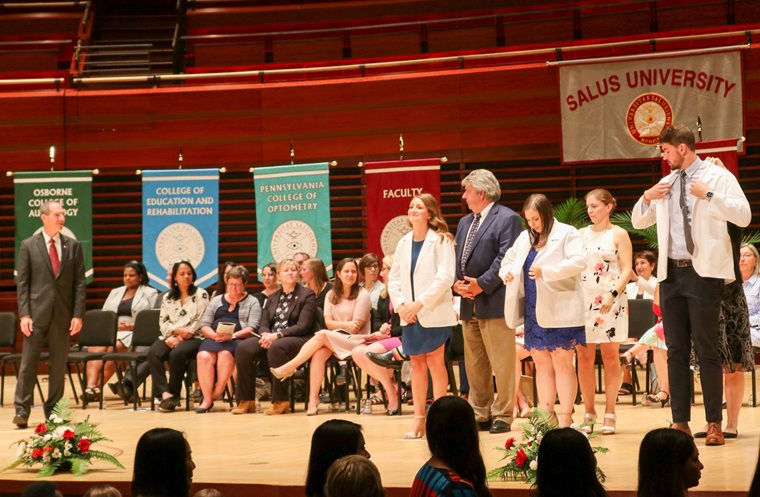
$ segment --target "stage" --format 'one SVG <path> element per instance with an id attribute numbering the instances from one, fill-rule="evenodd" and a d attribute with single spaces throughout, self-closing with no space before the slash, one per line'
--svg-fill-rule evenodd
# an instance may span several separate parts
<path id="1" fill-rule="evenodd" d="M 153 427 L 170 427 L 183 431 L 189 440 L 196 465 L 193 492 L 205 488 L 218 488 L 228 497 L 258 496 L 302 496 L 311 435 L 318 425 L 330 418 L 348 419 L 363 425 L 366 446 L 379 470 L 388 496 L 406 496 L 416 471 L 429 456 L 425 440 L 406 441 L 400 438 L 412 422 L 412 406 L 405 406 L 403 417 L 387 417 L 378 405 L 373 415 L 326 411 L 324 407 L 318 416 L 306 417 L 301 403 L 294 414 L 267 416 L 260 413 L 237 416 L 229 414 L 229 405 L 217 403 L 213 412 L 202 415 L 191 412 L 162 413 L 144 408 L 135 413 L 116 398 L 107 394 L 105 410 L 76 408 L 76 421 L 88 415 L 113 442 L 102 442 L 96 446 L 115 454 L 125 467 L 126 472 L 97 461 L 85 476 L 77 478 L 67 474 L 53 477 L 65 495 L 80 495 L 95 482 L 110 482 L 128 496 L 135 445 L 142 433 Z M 746 496 L 757 460 L 760 429 L 760 407 L 753 408 L 745 403 L 741 413 L 738 438 L 727 442 L 724 447 L 704 447 L 704 440 L 696 440 L 704 467 L 700 485 L 692 491 L 701 495 Z M 627 395 L 618 403 L 618 433 L 611 436 L 596 436 L 591 444 L 608 447 L 611 452 L 598 456 L 599 464 L 607 475 L 606 488 L 615 496 L 633 496 L 636 488 L 638 446 L 643 436 L 649 429 L 668 426 L 671 410 L 640 405 L 632 407 Z M 5 403 L 0 413 L 0 465 L 7 466 L 14 458 L 16 440 L 30 435 L 42 416 L 41 406 L 34 406 L 28 430 L 17 430 L 11 423 L 13 415 L 12 397 L 15 384 L 10 378 L 6 385 Z M 17 495 L 29 482 L 37 480 L 36 472 L 24 467 L 0 472 L 0 495 Z M 507 438 L 519 435 L 518 427 L 524 420 L 517 420 L 510 434 L 494 435 L 485 432 L 481 437 L 482 452 L 489 470 L 498 465 L 500 455 L 493 447 L 502 446 Z M 521 482 L 491 481 L 490 487 L 496 496 L 527 496 L 528 486 Z M 699 403 L 693 410 L 692 429 L 701 428 L 704 408 Z M 576 421 L 580 422 L 582 414 L 576 405 Z M 599 394 L 596 406 L 601 406 L 602 398 Z M 750 377 L 747 373 L 747 392 L 750 387 Z"/>

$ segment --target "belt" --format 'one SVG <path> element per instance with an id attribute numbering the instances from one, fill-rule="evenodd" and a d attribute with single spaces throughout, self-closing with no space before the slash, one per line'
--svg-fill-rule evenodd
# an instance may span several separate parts
<path id="1" fill-rule="evenodd" d="M 674 265 L 674 266 L 679 268 L 692 267 L 693 265 L 693 261 L 689 259 L 673 259 L 669 258 L 668 260 L 670 264 Z"/>

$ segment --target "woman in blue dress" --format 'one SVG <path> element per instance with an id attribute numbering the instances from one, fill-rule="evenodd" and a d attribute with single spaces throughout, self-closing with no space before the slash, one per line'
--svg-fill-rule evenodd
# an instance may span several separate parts
<path id="1" fill-rule="evenodd" d="M 585 309 L 580 275 L 587 265 L 579 232 L 573 227 L 554 220 L 551 202 L 543 194 L 531 194 L 523 205 L 524 216 L 529 228 L 521 233 L 513 245 L 506 253 L 499 273 L 507 285 L 505 299 L 505 318 L 510 329 L 525 324 L 525 345 L 536 363 L 536 380 L 540 407 L 554 415 L 555 396 L 559 395 L 560 410 L 555 413 L 560 428 L 572 425 L 572 413 L 578 385 L 573 361 L 575 345 L 585 345 Z"/>
<path id="2" fill-rule="evenodd" d="M 393 306 L 401 317 L 402 333 L 402 343 L 405 353 L 411 356 L 412 372 L 412 392 L 415 414 L 412 430 L 404 435 L 405 438 L 422 438 L 425 430 L 425 413 L 428 384 L 428 369 L 432 378 L 434 399 L 438 399 L 446 394 L 448 378 L 444 357 L 444 346 L 451 333 L 451 329 L 457 322 L 453 306 L 451 289 L 455 273 L 455 258 L 453 238 L 441 214 L 437 200 L 431 194 L 420 194 L 411 200 L 407 216 L 413 229 L 398 242 L 388 281 L 388 290 Z"/>

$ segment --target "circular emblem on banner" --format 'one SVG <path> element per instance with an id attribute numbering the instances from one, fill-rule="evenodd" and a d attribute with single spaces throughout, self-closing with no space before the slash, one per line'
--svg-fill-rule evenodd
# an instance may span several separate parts
<path id="1" fill-rule="evenodd" d="M 629 106 L 626 115 L 626 124 L 629 132 L 633 139 L 642 144 L 647 145 L 657 145 L 659 141 L 659 136 L 664 129 L 672 125 L 673 121 L 673 112 L 670 104 L 665 97 L 656 93 L 646 93 L 635 98 Z"/>
<path id="2" fill-rule="evenodd" d="M 205 252 L 205 243 L 202 234 L 192 225 L 185 223 L 174 223 L 164 228 L 159 234 L 156 240 L 155 247 L 156 257 L 163 268 L 167 268 L 178 260 L 183 259 L 188 260 L 196 269 L 203 259 Z"/>
<path id="3" fill-rule="evenodd" d="M 394 253 L 398 242 L 403 236 L 412 230 L 407 221 L 408 217 L 405 215 L 401 215 L 393 218 L 386 224 L 382 231 L 380 239 L 382 251 L 384 255 L 390 255 Z"/>
<path id="4" fill-rule="evenodd" d="M 291 220 L 280 224 L 273 232 L 270 246 L 270 250 L 275 262 L 279 262 L 287 258 L 291 258 L 296 252 L 303 252 L 307 254 L 311 257 L 316 257 L 318 250 L 318 240 L 312 228 L 305 222 L 298 220 Z"/>
<path id="5" fill-rule="evenodd" d="M 64 226 L 64 227 L 61 228 L 61 234 L 62 234 L 67 237 L 72 239 L 77 240 L 77 238 L 73 232 L 68 228 Z M 33 235 L 37 235 L 39 233 L 43 230 L 43 227 L 39 227 L 38 229 L 34 231 Z"/>

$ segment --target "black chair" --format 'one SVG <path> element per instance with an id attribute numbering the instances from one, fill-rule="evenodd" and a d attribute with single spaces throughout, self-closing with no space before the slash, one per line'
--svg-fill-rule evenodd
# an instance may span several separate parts
<path id="1" fill-rule="evenodd" d="M 91 352 L 86 349 L 90 347 L 115 347 L 118 325 L 118 318 L 115 312 L 102 310 L 92 310 L 86 311 L 83 321 L 83 326 L 78 336 L 76 350 L 68 352 L 67 369 L 71 378 L 71 365 L 75 366 L 82 391 L 87 387 L 86 369 L 89 361 L 101 360 L 107 352 Z M 77 394 L 72 380 L 72 387 L 76 401 Z M 83 397 L 82 408 L 84 409 L 88 406 Z M 101 389 L 101 398 L 103 393 Z"/>
<path id="2" fill-rule="evenodd" d="M 462 325 L 458 324 L 452 327 L 452 334 L 448 344 L 446 360 L 447 366 L 449 383 L 452 395 L 457 396 L 459 395 L 456 379 L 453 366 L 458 363 L 463 362 L 465 358 L 464 353 L 464 343 Z M 399 390 L 399 405 L 401 397 L 400 390 Z"/>
<path id="3" fill-rule="evenodd" d="M 0 315 L 0 347 L 9 348 L 8 352 L 0 352 L 0 360 L 2 371 L 2 382 L 0 388 L 0 406 L 2 406 L 4 398 L 4 384 L 6 364 L 6 358 L 16 353 L 16 340 L 18 329 L 18 321 L 14 312 L 2 312 Z"/>
<path id="4" fill-rule="evenodd" d="M 115 352 L 105 354 L 102 358 L 103 362 L 108 361 L 127 362 L 129 365 L 129 374 L 134 388 L 133 401 L 133 410 L 137 410 L 138 405 L 140 401 L 138 393 L 137 365 L 141 362 L 146 361 L 148 356 L 148 348 L 161 336 L 159 320 L 160 309 L 147 309 L 139 312 L 136 316 L 133 331 L 131 350 L 127 352 Z M 116 367 L 117 376 L 119 383 L 123 379 L 121 371 Z M 104 384 L 104 367 L 101 371 L 101 376 L 100 383 Z M 103 409 L 103 395 L 101 395 L 99 408 Z M 146 350 L 136 351 L 137 347 L 146 347 Z M 151 410 L 153 407 L 153 403 L 151 398 Z"/>
<path id="5" fill-rule="evenodd" d="M 629 309 L 629 324 L 628 335 L 630 339 L 634 339 L 638 341 L 643 335 L 657 323 L 657 318 L 652 309 L 653 300 L 649 299 L 634 299 L 628 301 Z M 635 365 L 632 361 L 629 367 L 633 381 L 632 396 L 632 406 L 637 405 L 636 399 L 639 382 L 636 370 Z M 647 387 L 644 391 L 644 395 L 648 391 L 649 383 L 649 368 L 652 361 L 652 354 L 650 350 L 647 355 L 646 374 L 646 383 Z M 621 345 L 621 352 L 625 352 L 634 346 L 636 343 L 627 343 Z"/>
<path id="6" fill-rule="evenodd" d="M 344 388 L 345 408 L 346 412 L 350 410 L 350 388 L 353 387 L 356 400 L 356 414 L 360 414 L 361 410 L 362 391 L 361 384 L 361 369 L 356 366 L 350 354 L 344 361 L 342 361 L 333 355 L 327 361 L 325 367 L 326 383 L 331 399 L 334 399 L 333 393 L 339 388 Z M 336 380 L 341 369 L 341 361 L 345 363 L 345 370 L 346 374 L 344 386 L 338 385 Z"/>

